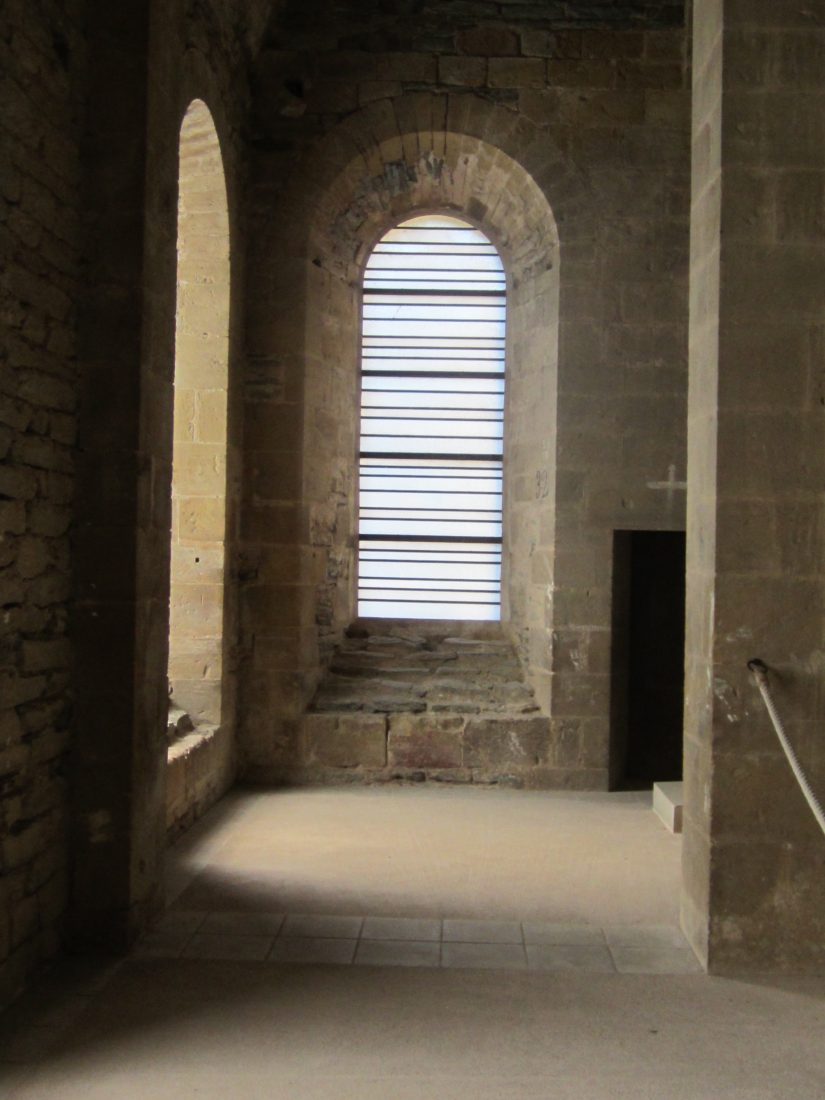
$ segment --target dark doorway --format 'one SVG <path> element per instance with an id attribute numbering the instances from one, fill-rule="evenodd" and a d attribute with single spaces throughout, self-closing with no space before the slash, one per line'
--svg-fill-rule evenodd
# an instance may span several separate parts
<path id="1" fill-rule="evenodd" d="M 642 787 L 657 781 L 677 780 L 682 778 L 685 572 L 685 537 L 684 532 L 614 531 L 611 787 Z"/>

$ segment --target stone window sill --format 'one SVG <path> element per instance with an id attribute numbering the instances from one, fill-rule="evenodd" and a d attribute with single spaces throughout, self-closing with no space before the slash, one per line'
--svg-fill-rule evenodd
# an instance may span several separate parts
<path id="1" fill-rule="evenodd" d="M 192 731 L 177 738 L 169 744 L 167 758 L 168 763 L 187 756 L 198 748 L 212 740 L 219 731 L 220 727 L 205 724 Z"/>

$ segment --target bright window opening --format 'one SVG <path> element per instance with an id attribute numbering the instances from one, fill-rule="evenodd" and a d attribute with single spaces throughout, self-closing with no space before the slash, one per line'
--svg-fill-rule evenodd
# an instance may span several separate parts
<path id="1" fill-rule="evenodd" d="M 364 616 L 430 619 L 496 620 L 500 618 L 506 278 L 497 250 L 481 231 L 454 216 L 428 215 L 407 220 L 388 232 L 373 250 L 365 271 L 362 328 L 359 549 L 359 615 Z"/>

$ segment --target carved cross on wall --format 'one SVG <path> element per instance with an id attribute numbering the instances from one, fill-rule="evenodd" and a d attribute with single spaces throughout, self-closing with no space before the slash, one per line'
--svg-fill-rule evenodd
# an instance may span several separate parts
<path id="1" fill-rule="evenodd" d="M 676 481 L 676 465 L 670 464 L 668 468 L 668 479 L 664 481 L 647 482 L 647 487 L 651 489 L 665 491 L 667 495 L 667 509 L 672 507 L 675 491 L 684 491 L 687 487 L 687 481 Z"/>

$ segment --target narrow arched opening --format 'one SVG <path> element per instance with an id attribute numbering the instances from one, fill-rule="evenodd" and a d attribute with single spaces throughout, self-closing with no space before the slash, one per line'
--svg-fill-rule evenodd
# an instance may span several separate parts
<path id="1" fill-rule="evenodd" d="M 499 620 L 501 610 L 501 572 L 506 286 L 505 270 L 495 246 L 473 224 L 453 216 L 434 214 L 409 218 L 386 232 L 370 254 L 363 279 L 359 477 L 358 614 L 383 618 Z"/>
<path id="2" fill-rule="evenodd" d="M 186 112 L 180 132 L 174 402 L 169 645 L 170 761 L 177 755 L 175 749 L 189 734 L 210 735 L 220 726 L 222 706 L 225 540 L 226 535 L 227 403 L 230 282 L 230 245 L 226 184 L 218 136 L 207 104 L 195 99 Z M 170 773 L 169 820 L 176 820 L 199 795 L 192 787 L 192 777 L 175 782 Z"/>

